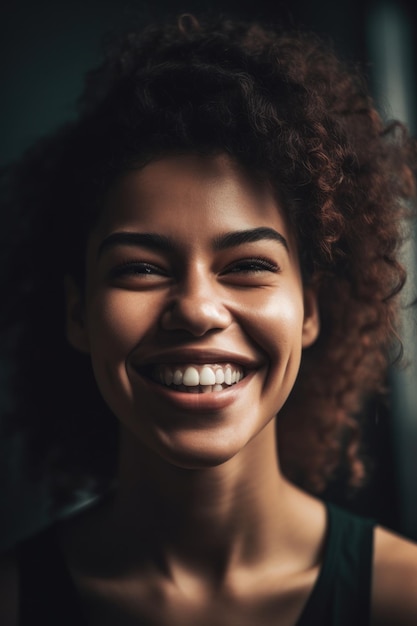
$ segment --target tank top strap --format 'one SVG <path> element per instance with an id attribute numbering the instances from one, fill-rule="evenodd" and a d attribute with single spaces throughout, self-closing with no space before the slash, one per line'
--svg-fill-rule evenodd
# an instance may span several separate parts
<path id="1" fill-rule="evenodd" d="M 327 513 L 328 527 L 321 570 L 316 583 L 296 626 L 353 626 L 370 626 L 370 607 L 373 555 L 373 540 L 375 520 L 358 517 L 327 502 Z"/>
<path id="2" fill-rule="evenodd" d="M 58 626 L 85 626 L 86 622 L 81 610 L 80 603 L 75 585 L 68 571 L 58 544 L 55 525 L 32 537 L 19 544 L 17 551 L 19 578 L 19 626 Z"/>

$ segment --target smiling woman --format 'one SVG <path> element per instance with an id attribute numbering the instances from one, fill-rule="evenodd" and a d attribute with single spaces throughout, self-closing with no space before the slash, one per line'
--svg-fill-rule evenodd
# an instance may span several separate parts
<path id="1" fill-rule="evenodd" d="M 113 188 L 102 214 L 91 233 L 87 249 L 86 283 L 83 292 L 74 284 L 68 301 L 69 315 L 68 336 L 74 348 L 90 352 L 96 379 L 105 401 L 124 426 L 161 456 L 181 467 L 197 467 L 221 463 L 232 458 L 252 440 L 284 404 L 295 381 L 303 348 L 311 344 L 318 334 L 318 318 L 315 293 L 310 287 L 303 288 L 296 242 L 283 211 L 266 185 L 253 182 L 234 160 L 224 155 L 210 157 L 193 154 L 161 158 L 124 177 Z M 219 389 L 213 389 L 217 374 Z"/>
<path id="2" fill-rule="evenodd" d="M 48 478 L 55 504 L 67 501 L 79 486 L 93 485 L 99 496 L 95 503 L 18 545 L 1 563 L 2 624 L 77 624 L 238 626 L 379 625 L 405 626 L 417 623 L 417 547 L 368 521 L 356 517 L 316 498 L 344 463 L 350 486 L 359 486 L 364 478 L 357 414 L 368 393 L 381 389 L 389 349 L 394 344 L 398 293 L 404 281 L 404 270 L 396 259 L 405 201 L 414 197 L 415 147 L 400 124 L 385 129 L 362 83 L 314 37 L 223 20 L 211 23 L 184 16 L 176 23 L 128 34 L 89 78 L 78 119 L 26 155 L 8 174 L 9 203 L 20 219 L 7 252 L 7 282 L 16 288 L 2 314 L 3 330 L 18 326 L 14 413 L 9 418 L 28 435 L 28 460 Z"/>

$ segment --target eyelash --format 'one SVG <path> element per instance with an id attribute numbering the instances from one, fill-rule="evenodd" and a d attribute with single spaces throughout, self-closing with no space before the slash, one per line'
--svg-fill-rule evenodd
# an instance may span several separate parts
<path id="1" fill-rule="evenodd" d="M 268 271 L 271 272 L 276 273 L 280 271 L 280 269 L 276 264 L 265 258 L 261 257 L 253 257 L 255 258 L 243 259 L 232 264 L 225 269 L 221 274 L 230 273 L 235 273 L 240 272 L 244 273 Z"/>
<path id="2" fill-rule="evenodd" d="M 110 271 L 110 277 L 113 278 L 140 274 L 141 275 L 151 275 L 155 273 L 165 276 L 167 275 L 166 271 L 159 267 L 150 263 L 140 262 L 128 261 L 117 266 Z"/>
<path id="3" fill-rule="evenodd" d="M 230 273 L 256 273 L 264 271 L 268 271 L 273 273 L 277 273 L 281 270 L 276 264 L 262 257 L 256 257 L 237 261 L 225 268 L 220 274 L 223 275 Z M 150 263 L 129 261 L 119 265 L 111 270 L 110 277 L 114 278 L 133 275 L 149 275 L 156 274 L 164 276 L 169 275 L 166 271 L 160 267 Z"/>

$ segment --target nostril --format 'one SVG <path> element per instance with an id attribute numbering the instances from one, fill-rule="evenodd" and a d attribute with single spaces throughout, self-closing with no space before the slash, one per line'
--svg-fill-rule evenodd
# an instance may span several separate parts
<path id="1" fill-rule="evenodd" d="M 165 310 L 161 318 L 161 325 L 164 330 L 184 330 L 189 332 L 196 336 L 201 336 L 212 330 L 226 328 L 230 323 L 230 314 L 222 303 L 217 303 L 212 300 L 183 297 L 179 297 L 173 305 Z"/>

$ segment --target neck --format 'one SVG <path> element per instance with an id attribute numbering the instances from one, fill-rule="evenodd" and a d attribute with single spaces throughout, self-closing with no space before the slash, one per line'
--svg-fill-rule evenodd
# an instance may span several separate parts
<path id="1" fill-rule="evenodd" d="M 293 490 L 280 473 L 276 450 L 275 423 L 271 423 L 235 457 L 217 467 L 190 470 L 176 467 L 151 453 L 124 431 L 121 436 L 121 463 L 119 475 L 119 485 L 113 506 L 113 519 L 119 528 L 123 526 L 123 535 L 138 534 L 147 538 L 166 553 L 175 553 L 176 557 L 193 568 L 204 562 L 205 568 L 210 560 L 218 567 L 226 568 L 235 560 L 250 562 L 254 558 L 258 559 L 271 548 L 271 540 L 277 546 L 277 533 L 285 527 L 292 501 Z"/>

